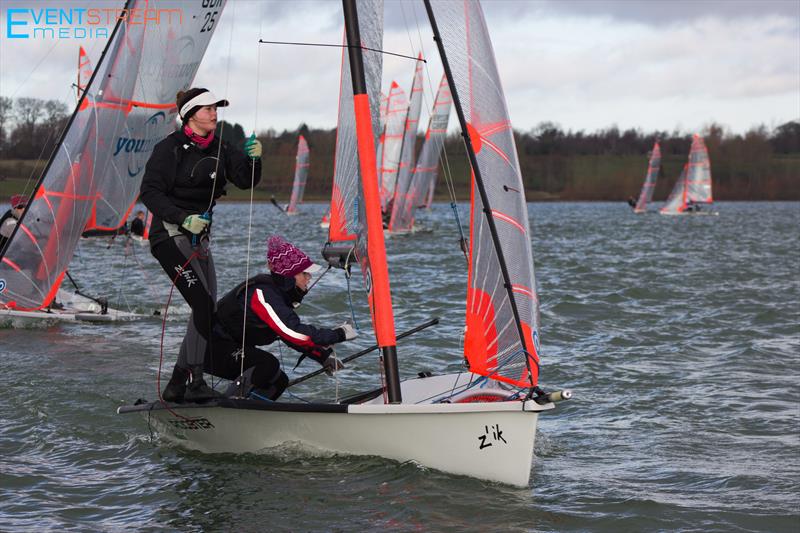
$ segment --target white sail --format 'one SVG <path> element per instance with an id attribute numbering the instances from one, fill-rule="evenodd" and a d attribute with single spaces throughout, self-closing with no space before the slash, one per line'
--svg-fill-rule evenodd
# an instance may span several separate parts
<path id="1" fill-rule="evenodd" d="M 680 214 L 692 212 L 702 204 L 713 204 L 712 192 L 710 162 L 704 141 L 699 135 L 694 134 L 688 161 L 680 177 L 676 183 L 664 207 L 659 212 L 663 214 Z"/>
<path id="2" fill-rule="evenodd" d="M 153 146 L 174 128 L 176 90 L 189 87 L 224 6 L 224 1 L 214 2 L 215 8 L 202 8 L 201 2 L 187 3 L 175 0 L 157 3 L 164 14 L 158 24 L 118 24 L 65 132 L 0 262 L 0 303 L 31 311 L 47 307 L 55 296 L 82 232 L 94 229 L 115 229 L 125 222 L 135 202 L 145 165 Z M 127 7 L 144 11 L 147 0 L 135 0 Z"/>
<path id="3" fill-rule="evenodd" d="M 661 160 L 661 153 L 658 141 L 656 141 L 650 156 L 648 164 L 648 169 L 644 183 L 634 209 L 634 213 L 641 213 L 646 211 L 649 204 L 651 202 L 657 179 Z"/>
<path id="4" fill-rule="evenodd" d="M 450 63 L 455 89 L 460 101 L 484 186 L 489 207 L 485 207 L 473 174 L 466 326 L 464 353 L 471 371 L 519 386 L 534 386 L 538 376 L 538 311 L 531 241 L 524 187 L 511 125 L 490 39 L 481 7 L 477 1 L 434 1 L 432 8 L 441 30 L 443 45 Z M 505 258 L 509 280 L 505 282 L 500 261 L 501 256 Z M 495 245 L 491 228 L 492 222 L 496 229 L 500 249 Z M 487 218 L 486 209 L 490 209 L 491 219 Z"/>
<path id="5" fill-rule="evenodd" d="M 397 178 L 391 206 L 391 212 L 389 226 L 389 231 L 403 231 L 408 229 L 402 226 L 401 213 L 406 212 L 406 204 L 410 203 L 411 184 L 413 172 L 419 118 L 422 106 L 423 88 L 423 67 L 422 56 L 420 52 L 416 65 L 412 83 L 408 110 L 406 118 Z"/>
<path id="6" fill-rule="evenodd" d="M 287 214 L 297 214 L 297 207 L 302 201 L 309 168 L 309 161 L 310 153 L 308 145 L 304 137 L 299 135 L 294 178 L 293 183 L 293 187 L 289 203 L 286 210 Z"/>

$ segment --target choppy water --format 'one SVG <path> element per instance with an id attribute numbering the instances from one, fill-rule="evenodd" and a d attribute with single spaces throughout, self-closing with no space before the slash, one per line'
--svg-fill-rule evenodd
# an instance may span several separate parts
<path id="1" fill-rule="evenodd" d="M 800 519 L 800 203 L 722 203 L 719 217 L 633 216 L 624 204 L 530 204 L 542 317 L 542 382 L 545 388 L 572 387 L 577 398 L 540 418 L 531 488 L 517 489 L 373 458 L 313 458 L 289 449 L 279 456 L 210 456 L 154 445 L 143 419 L 115 414 L 116 407 L 142 397 L 153 399 L 162 325 L 157 321 L 115 325 L 49 325 L 31 329 L 0 329 L 0 530 L 352 531 L 389 529 L 404 531 L 799 531 Z M 466 272 L 449 206 L 438 205 L 420 221 L 432 231 L 388 240 L 398 332 L 439 315 L 443 324 L 400 342 L 402 372 L 457 369 Z M 145 247 L 125 250 L 122 244 L 98 241 L 83 243 L 71 271 L 86 290 L 100 290 L 143 312 L 167 297 L 168 281 Z M 325 237 L 317 224 L 324 206 L 307 205 L 303 214 L 289 219 L 268 205 L 255 206 L 252 252 L 253 266 L 263 263 L 266 233 L 280 233 L 315 255 Z M 228 204 L 217 208 L 214 250 L 222 291 L 244 278 L 248 206 Z M 340 274 L 328 274 L 310 296 L 306 316 L 332 326 L 348 318 L 346 283 Z M 339 394 L 375 387 L 379 382 L 376 360 L 364 358 L 340 376 Z M 184 329 L 186 306 L 177 297 L 167 324 L 165 350 L 170 368 Z M 330 399 L 337 393 L 335 381 L 323 377 L 296 388 L 299 398 Z M 366 326 L 367 316 L 358 273 L 354 278 L 357 319 Z M 351 349 L 371 344 L 365 333 Z"/>

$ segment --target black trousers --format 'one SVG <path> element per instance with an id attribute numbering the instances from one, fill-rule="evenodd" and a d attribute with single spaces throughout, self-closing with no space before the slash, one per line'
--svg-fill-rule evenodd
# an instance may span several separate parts
<path id="1" fill-rule="evenodd" d="M 204 364 L 207 355 L 210 351 L 210 341 L 216 303 L 217 288 L 214 264 L 207 238 L 203 238 L 197 246 L 193 248 L 187 236 L 180 235 L 158 244 L 151 251 L 169 277 L 171 283 L 175 279 L 175 285 L 192 311 L 185 335 L 180 348 L 177 365 L 184 368 L 191 366 Z"/>
<path id="2" fill-rule="evenodd" d="M 241 359 L 242 352 L 240 343 L 227 339 L 222 339 L 215 335 L 213 339 L 213 348 L 207 356 L 204 365 L 204 371 L 215 376 L 232 380 L 251 369 L 250 378 L 252 385 L 259 389 L 258 394 L 266 394 L 269 399 L 276 400 L 285 389 L 288 382 L 288 376 L 281 370 L 279 360 L 270 353 L 253 346 L 246 346 L 244 350 L 244 365 Z"/>

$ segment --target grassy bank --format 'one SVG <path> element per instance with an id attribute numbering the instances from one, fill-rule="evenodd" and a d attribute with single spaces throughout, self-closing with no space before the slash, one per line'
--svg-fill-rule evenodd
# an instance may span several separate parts
<path id="1" fill-rule="evenodd" d="M 647 156 L 588 155 L 584 156 L 530 155 L 519 159 L 528 199 L 534 201 L 617 201 L 638 195 L 647 166 Z M 716 200 L 800 200 L 800 154 L 771 155 L 768 160 L 755 162 L 748 159 L 712 161 L 714 196 Z M 265 154 L 263 177 L 254 194 L 255 201 L 268 201 L 273 194 L 280 203 L 288 201 L 295 162 L 293 153 Z M 36 179 L 44 168 L 45 162 L 34 160 L 2 160 L 0 164 L 0 196 L 7 198 L 13 194 L 30 192 L 36 183 Z M 330 196 L 331 170 L 333 166 L 332 155 L 317 152 L 312 157 L 305 197 L 307 201 L 327 201 Z M 459 200 L 467 200 L 469 196 L 469 168 L 463 149 L 448 150 L 447 167 Z M 658 201 L 665 199 L 679 175 L 686 160 L 685 155 L 663 157 L 662 167 L 654 197 Z M 224 200 L 248 200 L 251 193 L 229 186 Z M 441 177 L 435 198 L 440 201 L 450 200 Z"/>

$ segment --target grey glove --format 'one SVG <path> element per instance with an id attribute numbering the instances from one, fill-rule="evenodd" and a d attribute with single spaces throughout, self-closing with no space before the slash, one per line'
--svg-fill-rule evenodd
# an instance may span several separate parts
<path id="1" fill-rule="evenodd" d="M 358 333 L 354 327 L 350 322 L 345 322 L 337 328 L 343 331 L 346 340 L 350 340 L 355 339 L 358 335 Z"/>
<path id="2" fill-rule="evenodd" d="M 344 368 L 345 365 L 333 355 L 331 355 L 323 362 L 322 366 L 328 376 L 332 376 L 336 372 Z"/>

